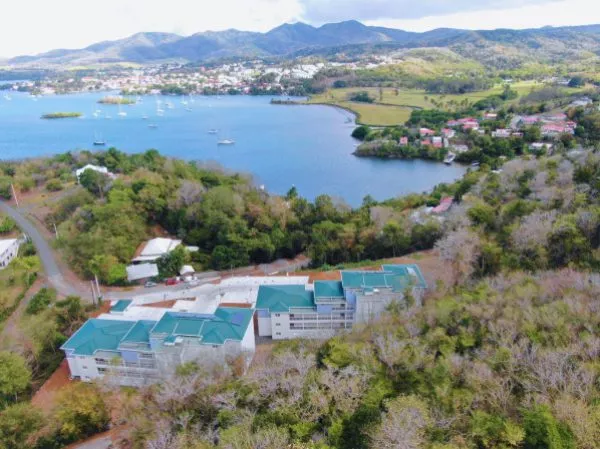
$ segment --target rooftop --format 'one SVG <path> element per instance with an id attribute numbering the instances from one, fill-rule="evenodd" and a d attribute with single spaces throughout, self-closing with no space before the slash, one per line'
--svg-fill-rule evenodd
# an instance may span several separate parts
<path id="1" fill-rule="evenodd" d="M 147 242 L 144 248 L 141 252 L 140 256 L 160 256 L 165 254 L 173 250 L 181 244 L 181 240 L 176 240 L 168 238 L 155 238 Z"/>
<path id="2" fill-rule="evenodd" d="M 264 285 L 259 288 L 256 308 L 266 310 L 270 312 L 288 312 L 290 308 L 314 308 L 315 305 L 313 292 L 306 290 L 305 285 L 282 285 L 264 286 Z"/>
<path id="3" fill-rule="evenodd" d="M 150 333 L 154 335 L 159 334 L 168 334 L 167 339 L 172 339 L 179 336 L 192 337 L 198 337 L 203 344 L 222 344 L 229 340 L 241 340 L 245 333 L 252 318 L 254 311 L 248 308 L 237 308 L 221 307 L 216 310 L 214 314 L 197 314 L 168 312 L 164 314 L 160 321 L 151 329 Z"/>
<path id="4" fill-rule="evenodd" d="M 151 278 L 159 275 L 158 266 L 155 264 L 145 263 L 143 264 L 135 265 L 131 265 L 126 267 L 127 277 L 129 281 L 133 281 L 143 279 Z"/>
<path id="5" fill-rule="evenodd" d="M 111 312 L 122 312 L 134 301 L 130 300 L 118 300 L 115 304 L 111 306 L 110 311 Z"/>
<path id="6" fill-rule="evenodd" d="M 344 298 L 344 291 L 342 286 L 342 282 L 338 281 L 314 281 L 314 293 L 315 299 L 324 298 Z"/>
<path id="7" fill-rule="evenodd" d="M 134 326 L 136 322 L 115 320 L 90 319 L 66 342 L 60 348 L 76 355 L 92 355 L 98 350 L 116 351 L 122 339 Z"/>
<path id="8" fill-rule="evenodd" d="M 394 265 L 390 264 L 382 265 L 382 269 L 385 271 L 392 272 L 401 277 L 401 282 L 404 287 L 405 288 L 412 283 L 414 285 L 418 287 L 427 288 L 427 284 L 421 271 L 418 265 L 414 264 L 399 264 Z"/>

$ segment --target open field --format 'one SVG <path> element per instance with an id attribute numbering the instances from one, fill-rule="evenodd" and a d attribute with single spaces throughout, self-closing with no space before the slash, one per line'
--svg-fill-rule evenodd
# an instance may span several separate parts
<path id="1" fill-rule="evenodd" d="M 435 103 L 447 103 L 452 101 L 459 103 L 466 100 L 472 103 L 492 95 L 499 94 L 503 91 L 503 85 L 497 85 L 492 88 L 484 91 L 472 92 L 460 95 L 451 95 L 429 94 L 425 90 L 384 88 L 380 92 L 379 88 L 363 88 L 359 87 L 353 88 L 331 89 L 322 94 L 312 96 L 308 103 L 316 103 L 336 105 L 355 112 L 358 116 L 358 122 L 362 124 L 388 126 L 404 123 L 410 116 L 411 110 L 415 108 L 436 108 Z M 519 96 L 527 95 L 532 89 L 540 88 L 542 84 L 535 81 L 525 81 L 512 84 L 511 88 L 518 92 Z M 349 94 L 365 90 L 376 100 L 373 104 L 347 101 Z"/>

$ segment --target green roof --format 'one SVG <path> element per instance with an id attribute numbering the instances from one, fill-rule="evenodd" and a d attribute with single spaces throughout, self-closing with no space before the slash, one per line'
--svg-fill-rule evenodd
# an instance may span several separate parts
<path id="1" fill-rule="evenodd" d="M 314 281 L 314 294 L 316 301 L 320 298 L 344 298 L 344 292 L 341 281 Z"/>
<path id="2" fill-rule="evenodd" d="M 129 332 L 125 335 L 121 341 L 124 343 L 149 343 L 149 339 L 150 331 L 155 325 L 157 321 L 145 320 L 141 320 L 136 322 Z"/>
<path id="3" fill-rule="evenodd" d="M 364 288 L 389 288 L 393 287 L 392 274 L 380 271 L 342 271 L 342 280 L 343 288 L 349 288 L 353 289 Z"/>
<path id="4" fill-rule="evenodd" d="M 270 312 L 288 312 L 290 308 L 315 308 L 313 292 L 306 290 L 304 285 L 280 285 L 264 286 L 259 286 L 256 308 L 266 310 Z"/>
<path id="5" fill-rule="evenodd" d="M 117 350 L 120 342 L 136 323 L 131 321 L 110 320 L 100 319 L 90 319 L 66 342 L 60 348 L 76 355 L 93 355 L 96 351 L 101 350 L 113 351 Z"/>
<path id="6" fill-rule="evenodd" d="M 229 340 L 241 340 L 243 337 L 251 321 L 254 311 L 248 308 L 222 307 L 218 307 L 214 314 L 201 314 L 166 312 L 160 320 L 152 329 L 151 334 L 168 334 L 164 341 L 173 342 L 177 336 L 194 337 L 198 337 L 203 344 L 222 344 Z"/>
<path id="7" fill-rule="evenodd" d="M 382 271 L 342 271 L 342 284 L 344 289 L 348 288 L 353 289 L 362 289 L 365 291 L 371 291 L 376 288 L 390 288 L 395 291 L 399 291 L 404 290 L 410 286 L 414 285 L 425 288 L 427 285 L 418 266 L 414 264 L 407 264 L 403 265 L 382 265 Z"/>
<path id="8" fill-rule="evenodd" d="M 130 300 L 119 300 L 111 307 L 110 311 L 113 312 L 122 312 L 134 301 Z"/>
<path id="9" fill-rule="evenodd" d="M 403 279 L 402 283 L 405 287 L 411 284 L 419 287 L 426 288 L 427 284 L 420 269 L 418 265 L 414 264 L 401 264 L 396 265 L 383 265 L 382 268 L 384 271 L 388 271 L 400 275 Z"/>

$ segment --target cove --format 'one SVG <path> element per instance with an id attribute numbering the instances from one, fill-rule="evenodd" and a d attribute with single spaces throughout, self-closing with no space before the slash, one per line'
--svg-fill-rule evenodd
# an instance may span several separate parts
<path id="1" fill-rule="evenodd" d="M 87 93 L 33 98 L 25 94 L 12 94 L 10 101 L 0 96 L 0 159 L 20 159 L 85 149 L 96 150 L 113 146 L 125 152 L 140 152 L 153 148 L 168 156 L 208 163 L 216 163 L 229 170 L 251 174 L 257 185 L 264 185 L 267 191 L 282 195 L 294 185 L 301 195 L 312 200 L 321 193 L 342 199 L 352 206 L 358 206 L 367 194 L 381 200 L 408 193 L 428 191 L 438 183 L 455 181 L 465 173 L 466 167 L 419 160 L 385 160 L 358 158 L 352 155 L 357 143 L 350 135 L 354 126 L 354 117 L 346 111 L 327 106 L 291 106 L 270 104 L 271 97 L 233 96 L 213 97 L 202 96 L 188 97 L 146 96 L 141 98 L 141 103 L 129 106 L 103 105 L 96 103 L 107 93 Z M 81 112 L 84 117 L 42 121 L 41 115 L 54 112 Z M 223 139 L 235 140 L 235 145 L 217 145 Z M 97 139 L 106 141 L 106 147 L 93 146 Z"/>

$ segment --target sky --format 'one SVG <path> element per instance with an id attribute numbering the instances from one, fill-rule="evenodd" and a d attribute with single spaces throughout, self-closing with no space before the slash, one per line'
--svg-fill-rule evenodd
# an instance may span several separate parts
<path id="1" fill-rule="evenodd" d="M 475 29 L 522 28 L 600 23 L 600 0 L 418 0 L 283 0 L 103 0 L 96 2 L 77 0 L 9 0 L 2 8 L 2 24 L 0 28 L 0 58 L 26 54 L 34 54 L 58 48 L 81 48 L 100 41 L 123 38 L 140 31 L 160 31 L 188 35 L 201 31 L 234 28 L 242 30 L 265 32 L 283 23 L 302 21 L 317 26 L 324 23 L 355 19 L 367 24 L 393 27 L 413 31 L 424 31 L 440 27 Z"/>

